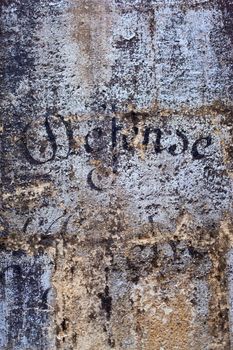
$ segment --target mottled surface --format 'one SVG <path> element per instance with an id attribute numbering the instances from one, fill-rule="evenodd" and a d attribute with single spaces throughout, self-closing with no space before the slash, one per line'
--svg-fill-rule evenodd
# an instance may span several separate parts
<path id="1" fill-rule="evenodd" d="M 90 350 L 193 350 L 232 349 L 230 342 L 233 336 L 232 269 L 232 37 L 232 1 L 138 0 L 64 0 L 56 1 L 2 0 L 1 5 L 1 22 L 2 26 L 0 60 L 1 130 L 0 275 L 0 349 L 35 350 L 39 349 Z"/>
<path id="2" fill-rule="evenodd" d="M 0 277 L 0 311 L 1 315 L 0 326 L 0 349 L 49 349 L 54 342 L 53 336 L 51 331 L 53 322 L 51 316 L 54 308 L 52 302 L 52 291 L 50 282 L 52 269 L 52 263 L 48 257 L 41 255 L 37 255 L 33 257 L 28 256 L 24 253 L 19 251 L 15 252 L 5 252 L 1 249 L 0 266 L 1 270 Z"/>

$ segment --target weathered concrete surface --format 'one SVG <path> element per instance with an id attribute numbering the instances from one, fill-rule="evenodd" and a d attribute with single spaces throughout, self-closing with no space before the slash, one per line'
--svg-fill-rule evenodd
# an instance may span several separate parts
<path id="1" fill-rule="evenodd" d="M 1 0 L 1 184 L 0 233 L 1 237 L 0 284 L 0 349 L 57 349 L 106 350 L 113 349 L 149 350 L 230 349 L 233 335 L 232 270 L 232 8 L 232 1 L 177 0 L 161 1 L 89 0 L 31 1 Z"/>

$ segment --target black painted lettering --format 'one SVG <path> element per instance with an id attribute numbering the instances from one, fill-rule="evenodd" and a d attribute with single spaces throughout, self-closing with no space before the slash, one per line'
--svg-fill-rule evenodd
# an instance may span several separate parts
<path id="1" fill-rule="evenodd" d="M 57 148 L 56 140 L 55 135 L 54 135 L 49 123 L 48 116 L 46 116 L 44 124 L 48 139 L 49 144 L 50 143 L 52 150 L 52 154 L 50 158 L 46 160 L 39 160 L 33 157 L 28 147 L 28 132 L 31 127 L 31 123 L 27 124 L 22 134 L 21 143 L 23 150 L 23 152 L 25 156 L 29 163 L 36 165 L 44 164 L 50 161 L 54 160 L 56 154 Z"/>
<path id="2" fill-rule="evenodd" d="M 156 153 L 161 153 L 163 149 L 161 145 L 161 142 L 162 132 L 159 128 L 155 128 L 147 127 L 145 130 L 143 142 L 143 144 L 146 148 L 149 143 L 150 139 L 150 134 L 152 133 L 156 133 L 156 139 L 154 143 L 154 149 Z"/>
<path id="3" fill-rule="evenodd" d="M 102 188 L 99 187 L 94 183 L 92 178 L 93 172 L 95 169 L 93 169 L 88 173 L 87 178 L 87 182 L 90 188 L 94 190 L 99 191 L 99 192 L 102 191 Z"/>
<path id="4" fill-rule="evenodd" d="M 63 116 L 59 116 L 59 117 L 64 125 L 65 127 L 66 135 L 68 140 L 68 144 L 69 146 L 67 154 L 65 158 L 69 158 L 67 157 L 72 153 L 72 149 L 74 149 L 75 141 L 73 136 L 73 132 L 72 128 L 71 123 L 70 121 L 66 121 Z"/>
<path id="5" fill-rule="evenodd" d="M 101 151 L 104 147 L 102 137 L 103 139 L 103 132 L 101 128 L 97 127 L 98 128 L 95 128 L 85 136 L 85 142 L 84 146 L 87 153 L 91 153 Z"/>
<path id="6" fill-rule="evenodd" d="M 200 153 L 199 149 L 202 144 L 205 143 L 204 148 L 204 149 L 210 146 L 212 142 L 211 136 L 209 135 L 206 137 L 202 137 L 195 141 L 192 147 L 191 154 L 192 152 L 193 159 L 201 159 L 205 157 L 205 155 L 204 153 Z"/>
<path id="7" fill-rule="evenodd" d="M 178 147 L 177 144 L 175 144 L 171 145 L 168 149 L 168 152 L 174 156 L 184 153 L 188 148 L 188 140 L 185 134 L 182 132 L 178 130 L 176 130 L 176 134 L 180 139 L 181 137 L 182 143 L 182 148 L 180 152 L 176 152 Z"/>

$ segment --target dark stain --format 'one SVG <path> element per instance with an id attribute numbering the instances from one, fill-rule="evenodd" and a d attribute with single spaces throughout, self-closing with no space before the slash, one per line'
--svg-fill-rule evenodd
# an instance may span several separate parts
<path id="1" fill-rule="evenodd" d="M 127 257 L 126 261 L 127 263 L 127 267 L 130 272 L 130 277 L 132 282 L 136 284 L 139 282 L 140 276 L 140 268 L 137 266 Z"/>
<path id="2" fill-rule="evenodd" d="M 22 230 L 24 234 L 25 233 L 26 233 L 28 225 L 29 225 L 32 220 L 32 218 L 27 218 L 24 225 Z"/>
<path id="3" fill-rule="evenodd" d="M 47 288 L 43 293 L 42 295 L 41 302 L 41 309 L 46 310 L 48 309 L 48 293 L 50 292 L 51 288 Z"/>
<path id="4" fill-rule="evenodd" d="M 108 343 L 111 348 L 115 348 L 115 341 L 116 340 L 112 339 L 112 337 L 109 337 L 108 339 Z"/>
<path id="5" fill-rule="evenodd" d="M 199 251 L 195 248 L 192 246 L 188 246 L 188 251 L 191 257 L 195 259 L 199 259 L 199 260 L 204 258 L 206 256 L 206 252 Z"/>
<path id="6" fill-rule="evenodd" d="M 158 255 L 158 251 L 157 244 L 154 244 L 152 247 L 154 254 L 151 262 L 154 267 L 157 267 Z"/>
<path id="7" fill-rule="evenodd" d="M 69 322 L 68 319 L 64 318 L 63 319 L 61 323 L 61 328 L 63 332 L 66 332 L 68 330 L 68 326 Z"/>
<path id="8" fill-rule="evenodd" d="M 126 39 L 128 38 L 121 37 L 121 39 L 117 41 L 116 41 L 114 46 L 118 49 L 128 50 L 127 51 L 128 53 L 133 54 L 135 47 L 139 42 L 138 34 L 136 33 L 132 38 Z"/>
<path id="9" fill-rule="evenodd" d="M 1 216 L 0 217 L 0 227 L 1 225 L 0 234 L 0 238 L 6 238 L 9 234 L 9 225 L 7 221 Z"/>
<path id="10" fill-rule="evenodd" d="M 112 298 L 109 294 L 109 289 L 108 285 L 106 285 L 104 291 L 104 293 L 99 293 L 98 296 L 100 298 L 101 302 L 101 308 L 105 311 L 107 320 L 110 320 L 112 308 Z"/>
<path id="11" fill-rule="evenodd" d="M 233 42 L 233 2 L 230 0 L 220 0 L 222 1 L 217 1 L 217 5 L 220 10 L 221 10 L 222 14 L 223 24 L 225 33 L 226 33 L 231 41 L 232 44 Z"/>
<path id="12" fill-rule="evenodd" d="M 72 344 L 75 345 L 77 344 L 77 334 L 75 331 L 72 335 Z"/>
<path id="13" fill-rule="evenodd" d="M 93 321 L 96 320 L 97 315 L 95 314 L 97 313 L 93 312 L 88 315 L 89 319 Z"/>

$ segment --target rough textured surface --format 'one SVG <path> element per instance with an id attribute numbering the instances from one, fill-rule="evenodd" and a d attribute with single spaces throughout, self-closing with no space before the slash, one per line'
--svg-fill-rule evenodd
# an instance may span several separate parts
<path id="1" fill-rule="evenodd" d="M 0 349 L 128 350 L 230 350 L 233 335 L 232 168 L 232 1 L 182 0 L 131 0 L 61 0 L 57 1 L 1 0 L 2 25 L 0 61 L 1 85 L 1 125 L 0 280 Z"/>
<path id="2" fill-rule="evenodd" d="M 45 256 L 41 255 L 37 255 L 33 257 L 29 256 L 22 252 L 16 251 L 9 253 L 1 250 L 0 266 L 1 270 L 0 279 L 0 310 L 1 314 L 0 329 L 1 334 L 0 345 L 0 349 L 49 349 L 54 340 L 50 325 L 53 323 L 51 315 L 53 310 L 52 301 L 52 291 L 50 283 L 52 269 L 51 268 L 51 261 Z"/>

